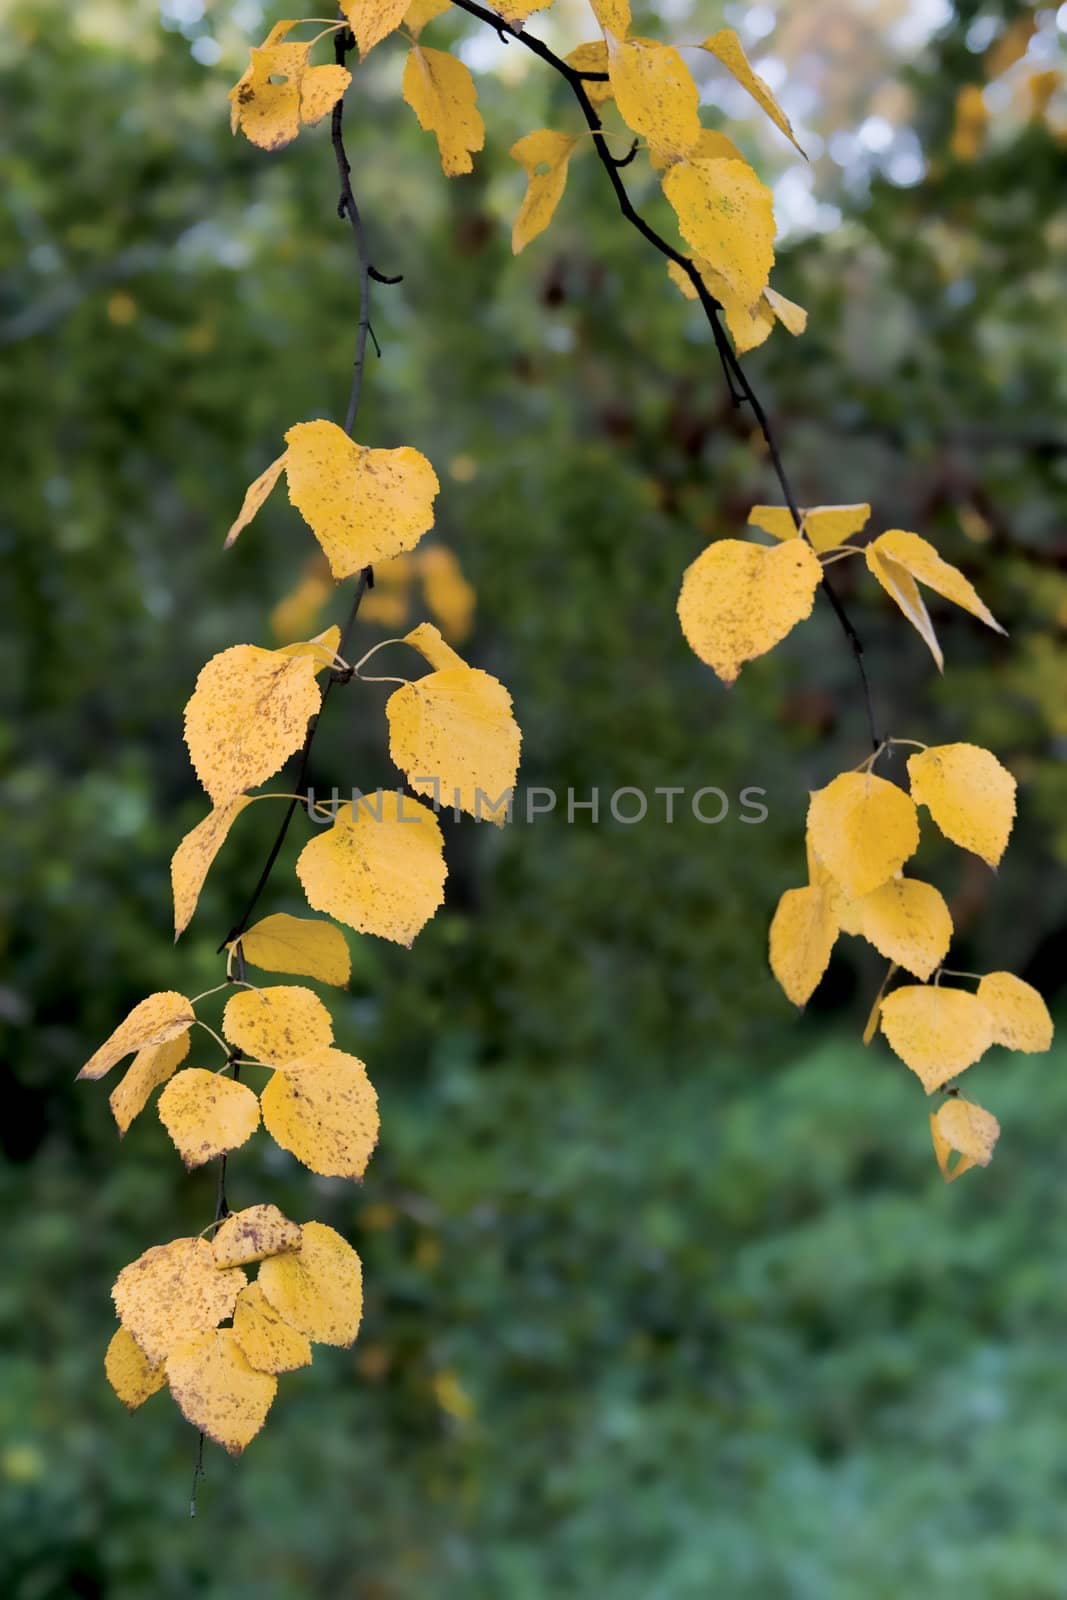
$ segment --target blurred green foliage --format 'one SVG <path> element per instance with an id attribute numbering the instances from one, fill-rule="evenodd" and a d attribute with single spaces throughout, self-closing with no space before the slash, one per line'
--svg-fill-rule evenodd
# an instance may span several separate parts
<path id="1" fill-rule="evenodd" d="M 765 970 L 766 924 L 780 889 L 801 879 L 804 793 L 865 753 L 853 668 L 831 616 L 820 613 L 726 696 L 684 646 L 673 610 L 681 571 L 713 534 L 735 531 L 773 484 L 745 416 L 730 409 L 704 328 L 613 210 L 595 162 L 577 160 L 553 232 L 513 261 L 507 231 L 522 188 L 505 151 L 522 132 L 568 116 L 564 92 L 539 71 L 478 72 L 489 145 L 473 178 L 449 184 L 398 94 L 400 51 L 384 45 L 360 72 L 347 108 L 356 187 L 380 269 L 405 281 L 378 291 L 360 437 L 422 447 L 441 472 L 440 529 L 478 590 L 479 629 L 467 652 L 510 684 L 524 731 L 524 783 L 607 795 L 621 785 L 767 789 L 766 824 L 596 826 L 557 815 L 506 832 L 449 825 L 450 901 L 410 954 L 355 941 L 353 997 L 334 1005 L 338 1034 L 367 1060 L 383 1100 L 383 1143 L 360 1192 L 310 1179 L 259 1141 L 235 1162 L 236 1194 L 335 1222 L 365 1254 L 370 1299 L 364 1336 L 287 1383 L 266 1431 L 238 1466 L 212 1452 L 196 1525 L 182 1520 L 194 1441 L 164 1397 L 128 1421 L 102 1378 L 114 1273 L 150 1243 L 202 1228 L 212 1212 L 211 1174 L 186 1178 L 151 1114 L 118 1147 L 102 1093 L 72 1077 L 124 1010 L 154 988 L 205 989 L 219 979 L 215 947 L 249 888 L 276 823 L 261 805 L 240 819 L 182 944 L 170 946 L 169 854 L 204 810 L 180 741 L 180 709 L 205 658 L 235 641 L 270 643 L 269 610 L 298 581 L 311 548 L 280 494 L 225 558 L 221 533 L 288 424 L 342 406 L 354 339 L 355 274 L 324 129 L 270 158 L 228 135 L 225 92 L 264 22 L 249 5 L 197 6 L 12 4 L 2 40 L 5 226 L 0 259 L 5 543 L 3 937 L 5 1231 L 0 1378 L 3 1594 L 23 1596 L 539 1595 L 889 1597 L 931 1586 L 1033 1600 L 1063 1593 L 1061 1378 L 1056 1061 L 994 1061 L 975 1091 L 1006 1125 L 994 1167 L 944 1191 L 932 1168 L 921 1092 L 883 1050 L 854 1042 L 881 969 L 850 941 L 800 1023 Z M 871 499 L 874 527 L 915 527 L 964 567 L 1012 634 L 1005 643 L 938 611 L 949 667 L 935 684 L 924 650 L 850 562 L 834 570 L 864 637 L 883 727 L 902 737 L 988 741 L 1021 778 L 1019 825 L 997 878 L 926 842 L 919 862 L 952 898 L 963 968 L 1014 967 L 1054 995 L 1063 975 L 1065 511 L 1065 143 L 1049 119 L 1003 116 L 973 162 L 950 153 L 958 89 L 985 76 L 980 40 L 1023 8 L 966 3 L 893 79 L 926 174 L 917 182 L 816 159 L 815 190 L 841 220 L 783 246 L 774 282 L 812 311 L 803 340 L 777 333 L 748 363 L 782 433 L 802 502 Z M 339 691 L 316 747 L 316 785 L 390 783 L 379 689 Z M 812 113 L 823 139 L 860 116 L 865 77 Z M 761 170 L 784 173 L 790 157 L 730 123 Z M 269 908 L 300 909 L 287 854 Z M 667 29 L 681 39 L 723 21 L 716 6 Z M 222 63 L 203 66 L 189 43 L 218 37 Z M 785 39 L 809 13 L 784 7 Z M 471 32 L 445 17 L 441 41 Z"/>

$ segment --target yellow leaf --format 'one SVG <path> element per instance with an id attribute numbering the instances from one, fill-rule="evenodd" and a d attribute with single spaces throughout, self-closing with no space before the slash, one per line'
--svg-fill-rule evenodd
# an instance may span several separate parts
<path id="1" fill-rule="evenodd" d="M 190 1045 L 187 1031 L 172 1040 L 140 1050 L 109 1098 L 109 1103 L 121 1136 L 125 1134 L 133 1120 L 143 1109 L 154 1089 L 168 1080 L 188 1054 Z"/>
<path id="2" fill-rule="evenodd" d="M 822 574 L 818 560 L 808 546 L 798 541 L 770 548 L 724 538 L 711 545 L 686 569 L 677 608 L 683 632 L 693 651 L 728 685 L 736 680 L 742 664 L 771 650 L 796 624 L 810 615 Z"/>
<path id="3" fill-rule="evenodd" d="M 772 194 L 745 162 L 733 160 L 682 160 L 667 169 L 662 181 L 663 192 L 676 214 L 681 233 L 702 260 L 723 277 L 747 305 L 754 304 L 765 289 L 773 262 L 775 229 Z"/>
<path id="4" fill-rule="evenodd" d="M 407 56 L 402 83 L 403 98 L 414 110 L 421 128 L 436 135 L 443 172 L 448 176 L 462 175 L 473 170 L 472 153 L 482 149 L 484 142 L 484 122 L 478 110 L 475 85 L 468 67 L 450 54 L 416 45 Z"/>
<path id="5" fill-rule="evenodd" d="M 102 1077 L 119 1061 L 128 1054 L 165 1043 L 186 1032 L 196 1020 L 191 1002 L 183 995 L 170 991 L 154 993 L 138 1004 L 85 1064 L 78 1074 L 79 1079 L 97 1080 Z"/>
<path id="6" fill-rule="evenodd" d="M 297 136 L 301 125 L 310 126 L 320 120 L 343 95 L 351 81 L 351 73 L 341 65 L 311 66 L 309 61 L 310 43 L 283 43 L 294 22 L 288 21 L 277 24 L 262 48 L 252 48 L 249 67 L 229 93 L 232 132 L 242 131 L 251 142 L 267 150 L 277 150 Z"/>
<path id="7" fill-rule="evenodd" d="M 311 906 L 360 932 L 371 933 L 408 946 L 441 904 L 446 873 L 440 827 L 430 808 L 405 796 L 382 791 L 342 810 L 330 830 L 308 842 L 298 859 L 296 871 Z"/>
<path id="8" fill-rule="evenodd" d="M 341 9 L 347 18 L 358 47 L 361 60 L 365 59 L 374 46 L 397 29 L 405 15 L 410 0 L 341 0 Z"/>
<path id="9" fill-rule="evenodd" d="M 998 1120 L 981 1107 L 956 1096 L 946 1100 L 930 1119 L 935 1155 L 942 1174 L 947 1182 L 951 1182 L 974 1165 L 989 1166 L 1000 1131 Z M 952 1151 L 959 1151 L 960 1159 L 951 1171 L 948 1165 Z"/>
<path id="10" fill-rule="evenodd" d="M 762 344 L 772 331 L 775 319 L 764 294 L 753 305 L 747 304 L 744 298 L 736 293 L 730 283 L 707 262 L 699 259 L 694 263 L 706 288 L 722 307 L 727 327 L 738 353 L 742 354 Z M 677 262 L 670 261 L 667 266 L 668 274 L 687 299 L 697 300 L 697 291 L 690 277 Z"/>
<path id="11" fill-rule="evenodd" d="M 244 989 L 229 1000 L 223 1013 L 222 1030 L 226 1039 L 248 1057 L 276 1067 L 331 1045 L 333 1037 L 332 1024 L 328 1010 L 313 992 L 301 986 L 278 985 L 262 989 Z"/>
<path id="12" fill-rule="evenodd" d="M 999 971 L 985 975 L 978 985 L 977 998 L 987 1008 L 992 1020 L 993 1042 L 1023 1053 L 1042 1053 L 1050 1048 L 1053 1040 L 1053 1022 L 1043 998 L 1034 987 L 1009 972 Z"/>
<path id="13" fill-rule="evenodd" d="M 288 1220 L 277 1207 L 269 1203 L 262 1203 L 229 1214 L 215 1232 L 212 1247 L 217 1267 L 222 1268 L 244 1265 L 263 1260 L 268 1256 L 299 1248 L 302 1234 L 300 1226 Z"/>
<path id="14" fill-rule="evenodd" d="M 233 1327 L 202 1333 L 182 1342 L 169 1353 L 166 1364 L 168 1381 L 175 1400 L 187 1422 L 237 1457 L 262 1427 L 277 1391 L 276 1377 L 253 1368 L 243 1355 Z"/>
<path id="15" fill-rule="evenodd" d="M 979 1060 L 992 1042 L 992 1022 L 988 1012 L 975 996 L 964 990 L 929 986 L 905 986 L 895 990 L 883 999 L 881 1009 L 881 1028 L 894 1052 L 919 1077 L 928 1095 Z"/>
<path id="16" fill-rule="evenodd" d="M 610 83 L 619 113 L 628 127 L 666 156 L 682 157 L 695 147 L 702 133 L 699 117 L 699 96 L 697 87 L 680 53 L 672 46 L 650 39 L 635 37 L 620 41 L 609 30 L 607 37 Z"/>
<path id="17" fill-rule="evenodd" d="M 805 1005 L 826 971 L 838 931 L 830 895 L 820 888 L 809 886 L 785 891 L 779 901 L 770 929 L 770 964 L 775 977 L 788 998 L 799 1007 Z"/>
<path id="18" fill-rule="evenodd" d="M 768 285 L 764 290 L 764 298 L 776 318 L 794 338 L 806 332 L 808 314 L 806 310 Z M 842 510 L 846 508 L 818 508 Z"/>
<path id="19" fill-rule="evenodd" d="M 1007 845 L 1015 814 L 1016 780 L 991 752 L 972 744 L 960 743 L 929 748 L 908 757 L 907 766 L 912 795 L 916 805 L 926 805 L 937 827 L 953 843 L 980 856 L 990 866 L 996 869 Z"/>
<path id="20" fill-rule="evenodd" d="M 915 581 L 920 582 L 972 614 L 1001 634 L 1006 633 L 982 601 L 973 587 L 958 569 L 943 560 L 931 544 L 916 534 L 902 530 L 888 530 L 866 547 L 865 556 L 870 570 L 921 634 L 941 668 L 941 655 L 927 616 L 924 625 L 921 616 L 917 621 L 915 600 L 900 582 L 898 574 L 886 565 L 892 563 Z"/>
<path id="21" fill-rule="evenodd" d="M 817 553 L 822 554 L 844 543 L 853 534 L 862 530 L 870 516 L 870 505 L 865 503 L 831 506 L 820 506 L 801 511 L 802 531 Z M 798 531 L 789 507 L 756 505 L 752 507 L 747 521 L 781 541 L 798 537 Z"/>
<path id="22" fill-rule="evenodd" d="M 210 1244 L 199 1238 L 183 1238 L 149 1249 L 120 1273 L 111 1292 L 118 1316 L 152 1365 L 162 1361 L 175 1344 L 193 1334 L 213 1328 L 232 1314 L 238 1293 L 247 1280 L 240 1269 L 218 1270 Z"/>
<path id="23" fill-rule="evenodd" d="M 919 846 L 919 830 L 915 806 L 909 795 L 894 785 L 870 773 L 851 772 L 837 776 L 829 785 L 811 794 L 807 824 L 813 850 L 849 896 L 866 895 L 892 877 Z"/>
<path id="24" fill-rule="evenodd" d="M 240 795 L 225 804 L 215 808 L 183 838 L 172 857 L 171 872 L 175 920 L 175 941 L 188 925 L 195 911 L 202 888 L 215 857 L 227 837 L 233 821 L 251 802 L 248 796 Z"/>
<path id="25" fill-rule="evenodd" d="M 166 1385 L 166 1373 L 163 1364 L 149 1362 L 127 1329 L 120 1326 L 110 1340 L 105 1357 L 105 1370 L 109 1383 L 120 1400 L 131 1412 L 137 1409 L 153 1394 Z"/>
<path id="26" fill-rule="evenodd" d="M 723 28 L 703 41 L 701 47 L 716 57 L 731 73 L 736 80 L 756 101 L 762 109 L 793 144 L 800 154 L 804 155 L 788 120 L 767 84 L 752 68 L 736 33 L 731 28 Z"/>
<path id="27" fill-rule="evenodd" d="M 158 1102 L 159 1115 L 188 1171 L 246 1143 L 259 1125 L 259 1103 L 255 1094 L 244 1084 L 212 1072 L 194 1068 L 181 1071 L 168 1083 Z"/>
<path id="28" fill-rule="evenodd" d="M 884 956 L 920 979 L 927 980 L 943 962 L 951 942 L 953 927 L 949 910 L 940 892 L 933 886 L 915 879 L 893 877 L 879 887 L 853 902 L 859 921 L 858 931 Z"/>
<path id="29" fill-rule="evenodd" d="M 419 559 L 419 569 L 426 606 L 437 621 L 446 639 L 461 644 L 471 632 L 477 597 L 475 590 L 465 577 L 455 554 L 447 546 L 436 544 L 424 548 Z"/>
<path id="30" fill-rule="evenodd" d="M 895 602 L 926 644 L 932 655 L 939 671 L 943 671 L 944 661 L 941 648 L 920 591 L 910 572 L 898 562 L 879 552 L 876 541 L 864 550 L 868 568 L 883 588 Z"/>
<path id="31" fill-rule="evenodd" d="M 269 1304 L 286 1322 L 313 1341 L 347 1348 L 355 1341 L 362 1315 L 362 1271 L 359 1256 L 335 1230 L 315 1221 L 303 1224 L 303 1242 L 300 1251 L 269 1258 L 261 1264 L 258 1282 Z"/>
<path id="32" fill-rule="evenodd" d="M 321 695 L 315 680 L 317 664 L 313 657 L 240 644 L 217 654 L 200 671 L 195 690 L 185 709 L 185 738 L 196 774 L 217 808 L 222 807 L 275 774 L 303 743 L 309 719 L 319 710 Z"/>
<path id="33" fill-rule="evenodd" d="M 604 31 L 613 35 L 619 40 L 627 36 L 631 23 L 631 12 L 629 0 L 589 0 L 597 21 Z"/>
<path id="34" fill-rule="evenodd" d="M 587 72 L 608 73 L 608 57 L 606 40 L 602 39 L 583 43 L 568 53 L 564 59 L 576 72 Z M 582 87 L 592 104 L 598 107 L 611 99 L 613 93 L 609 77 L 607 80 L 584 80 Z M 626 29 L 630 23 L 627 9 Z M 624 36 L 625 28 L 617 36 Z"/>
<path id="35" fill-rule="evenodd" d="M 246 491 L 239 513 L 229 529 L 224 544 L 224 548 L 231 547 L 242 531 L 254 518 L 271 493 L 286 464 L 286 453 L 284 452 L 252 482 Z"/>
<path id="36" fill-rule="evenodd" d="M 337 425 L 321 419 L 293 426 L 285 435 L 289 448 L 286 459 L 289 497 L 324 549 L 335 579 L 343 579 L 374 563 L 410 550 L 433 524 L 433 501 L 439 489 L 438 479 L 426 457 L 409 446 L 384 451 L 354 444 Z"/>
<path id="37" fill-rule="evenodd" d="M 565 189 L 569 159 L 578 141 L 573 137 L 543 129 L 524 136 L 511 147 L 510 155 L 522 165 L 527 174 L 528 188 L 512 229 L 512 249 L 516 255 L 548 226 Z"/>
<path id="38" fill-rule="evenodd" d="M 440 667 L 420 679 L 395 690 L 386 704 L 391 756 L 416 792 L 431 796 L 440 806 L 457 806 L 475 816 L 502 825 L 507 819 L 508 801 L 516 779 L 521 739 L 508 691 L 495 677 L 479 669 L 472 669 L 455 656 L 457 665 Z M 449 649 L 433 626 L 425 623 L 406 638 L 419 649 L 430 631 L 443 649 Z"/>
<path id="39" fill-rule="evenodd" d="M 259 1284 L 255 1283 L 244 1288 L 238 1297 L 233 1319 L 233 1332 L 238 1346 L 249 1365 L 259 1371 L 278 1374 L 309 1366 L 312 1360 L 311 1346 L 306 1336 L 289 1326 L 267 1301 Z"/>
<path id="40" fill-rule="evenodd" d="M 403 16 L 404 26 L 417 39 L 425 26 L 449 9 L 452 0 L 412 0 Z"/>
<path id="41" fill-rule="evenodd" d="M 432 1384 L 435 1398 L 440 1408 L 458 1421 L 468 1421 L 475 1413 L 474 1402 L 455 1374 L 450 1371 L 440 1371 L 433 1374 Z"/>
<path id="42" fill-rule="evenodd" d="M 261 969 L 304 976 L 338 987 L 347 987 L 351 972 L 351 961 L 347 943 L 342 932 L 332 924 L 318 919 L 300 918 L 277 912 L 261 920 L 227 948 L 234 949 L 239 942 L 246 962 Z"/>
<path id="43" fill-rule="evenodd" d="M 288 1151 L 313 1172 L 324 1177 L 361 1178 L 377 1141 L 379 1126 L 377 1096 L 361 1061 L 337 1049 L 328 1049 L 289 1064 L 274 1075 L 261 1094 L 263 1124 L 279 1146 Z"/>

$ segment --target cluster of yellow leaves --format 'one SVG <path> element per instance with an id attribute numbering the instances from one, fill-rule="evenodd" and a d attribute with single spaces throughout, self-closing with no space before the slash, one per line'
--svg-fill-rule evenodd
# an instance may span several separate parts
<path id="1" fill-rule="evenodd" d="M 717 540 L 685 572 L 678 608 L 683 631 L 694 652 L 730 685 L 745 662 L 767 652 L 811 612 L 815 591 L 823 575 L 819 560 L 860 551 L 848 541 L 864 528 L 870 515 L 869 504 L 815 506 L 799 511 L 799 525 L 788 506 L 755 505 L 748 522 L 780 542 L 772 548 L 730 539 Z M 905 530 L 888 530 L 862 549 L 869 569 L 918 632 L 943 670 L 943 656 L 919 589 L 920 582 L 967 611 L 998 632 L 1004 632 L 964 575 L 941 557 L 929 542 Z"/>
<path id="2" fill-rule="evenodd" d="M 879 1025 L 889 1044 L 931 1093 L 980 1059 L 992 1043 L 1016 1050 L 1043 1051 L 1051 1044 L 1052 1024 L 1039 993 L 1009 973 L 992 973 L 981 979 L 976 993 L 940 985 L 940 973 L 954 930 L 946 901 L 934 886 L 903 875 L 902 868 L 920 846 L 918 806 L 925 806 L 942 835 L 996 867 L 1007 845 L 1015 814 L 1015 779 L 988 750 L 962 743 L 923 749 L 907 759 L 910 793 L 874 774 L 869 768 L 841 774 L 811 796 L 807 824 L 808 884 L 783 893 L 771 924 L 769 946 L 771 969 L 789 999 L 803 1007 L 823 976 L 839 933 L 863 937 L 891 963 L 890 974 L 900 968 L 923 981 L 898 987 L 877 1002 L 865 1043 Z M 953 1101 L 959 1109 L 942 1108 L 933 1121 L 935 1149 L 946 1177 L 989 1161 L 997 1133 L 996 1120 L 980 1108 Z M 945 1164 L 950 1150 L 959 1151 L 961 1160 L 949 1175 Z"/>
<path id="3" fill-rule="evenodd" d="M 336 1049 L 329 1011 L 312 991 L 299 985 L 278 985 L 262 989 L 244 986 L 227 1002 L 222 1019 L 222 1035 L 242 1063 L 270 1069 L 272 1075 L 260 1094 L 234 1076 L 182 1065 L 189 1051 L 189 1030 L 196 1021 L 191 1002 L 179 995 L 157 994 L 140 1003 L 82 1070 L 80 1077 L 100 1077 L 127 1054 L 137 1054 L 109 1102 L 121 1135 L 125 1133 L 159 1087 L 158 1115 L 188 1169 L 245 1145 L 262 1123 L 275 1142 L 320 1176 L 361 1179 L 378 1137 L 377 1095 L 361 1060 Z M 327 923 L 275 914 L 261 921 L 243 937 L 247 963 L 285 972 L 295 971 L 335 985 L 348 981 L 348 954 L 342 933 Z"/>
<path id="4" fill-rule="evenodd" d="M 462 645 L 472 631 L 477 602 L 476 591 L 464 573 L 458 557 L 450 547 L 438 541 L 374 564 L 374 587 L 365 593 L 359 612 L 361 623 L 374 623 L 393 631 L 407 626 L 419 599 L 451 644 Z M 302 639 L 313 629 L 336 590 L 325 555 L 319 551 L 309 559 L 294 588 L 276 605 L 270 617 L 271 630 L 279 645 Z"/>
<path id="5" fill-rule="evenodd" d="M 355 1341 L 362 1315 L 362 1274 L 359 1256 L 335 1230 L 317 1222 L 294 1225 L 274 1206 L 264 1203 L 226 1217 L 212 1240 L 184 1237 L 150 1249 L 120 1273 L 111 1292 L 120 1323 L 105 1356 L 106 1375 L 119 1398 L 132 1411 L 166 1385 L 186 1419 L 234 1455 L 239 1455 L 262 1426 L 277 1391 L 277 1376 L 311 1364 L 311 1342 L 347 1347 Z M 252 1282 L 243 1268 L 257 1264 L 258 1274 Z"/>
<path id="6" fill-rule="evenodd" d="M 109 1382 L 130 1410 L 167 1385 L 187 1420 L 236 1455 L 260 1429 L 275 1395 L 277 1375 L 311 1362 L 310 1341 L 349 1346 L 359 1331 L 362 1277 L 357 1255 L 333 1230 L 313 1222 L 298 1227 L 268 1203 L 227 1216 L 212 1241 L 190 1237 L 152 1248 L 120 1273 L 112 1292 L 120 1324 L 104 1359 Z M 140 1003 L 84 1067 L 81 1076 L 97 1078 L 134 1050 L 136 1058 L 110 1101 L 120 1131 L 124 1133 L 156 1087 L 166 1083 L 157 1103 L 160 1118 L 188 1167 L 243 1145 L 262 1121 L 276 1143 L 321 1177 L 361 1178 L 379 1135 L 376 1095 L 361 1061 L 335 1047 L 329 1013 L 312 991 L 281 984 L 264 990 L 241 986 L 224 1007 L 221 1032 L 241 1062 L 271 1071 L 259 1096 L 239 1079 L 197 1068 L 178 1070 L 188 1051 L 188 1031 L 196 1020 L 191 1002 L 177 994 L 157 994 Z M 245 935 L 247 961 L 337 982 L 346 982 L 348 961 L 342 935 L 325 924 L 274 915 Z M 256 1282 L 250 1283 L 243 1267 L 261 1262 Z"/>

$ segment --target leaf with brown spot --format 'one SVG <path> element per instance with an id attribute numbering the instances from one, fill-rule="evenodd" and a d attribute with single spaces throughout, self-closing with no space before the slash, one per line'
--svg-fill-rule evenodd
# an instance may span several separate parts
<path id="1" fill-rule="evenodd" d="M 160 1097 L 158 1108 L 160 1119 L 189 1170 L 245 1144 L 259 1126 L 259 1103 L 255 1094 L 245 1084 L 203 1069 L 185 1069 L 172 1078 Z"/>
<path id="2" fill-rule="evenodd" d="M 274 1204 L 262 1203 L 229 1214 L 215 1233 L 212 1246 L 216 1263 L 219 1269 L 249 1264 L 288 1250 L 299 1248 L 301 1240 L 301 1227 L 286 1218 Z"/>
<path id="3" fill-rule="evenodd" d="M 167 1375 L 173 1396 L 186 1420 L 236 1457 L 261 1429 L 277 1391 L 276 1377 L 251 1367 L 242 1351 L 232 1327 L 201 1333 L 174 1346 L 167 1358 Z"/>
<path id="4" fill-rule="evenodd" d="M 111 1292 L 118 1316 L 152 1364 L 162 1361 L 176 1342 L 211 1328 L 232 1315 L 238 1292 L 248 1280 L 240 1269 L 219 1270 L 210 1244 L 199 1238 L 180 1238 L 165 1245 L 152 1247 L 120 1272 Z"/>
<path id="5" fill-rule="evenodd" d="M 244 989 L 230 999 L 223 1014 L 222 1030 L 227 1040 L 250 1058 L 279 1067 L 332 1044 L 333 1030 L 329 1013 L 319 998 L 304 986 L 278 985 L 260 989 Z"/>

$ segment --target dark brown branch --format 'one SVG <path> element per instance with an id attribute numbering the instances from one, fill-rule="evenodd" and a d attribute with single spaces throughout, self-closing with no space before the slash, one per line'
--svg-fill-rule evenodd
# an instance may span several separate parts
<path id="1" fill-rule="evenodd" d="M 802 522 L 797 501 L 785 469 L 781 453 L 765 412 L 734 351 L 719 316 L 722 307 L 707 288 L 694 262 L 658 233 L 634 207 L 619 171 L 627 163 L 612 157 L 599 114 L 584 87 L 585 80 L 606 78 L 607 74 L 589 74 L 576 70 L 538 39 L 522 31 L 512 31 L 509 35 L 554 69 L 570 85 L 593 138 L 594 148 L 614 191 L 622 215 L 657 251 L 684 271 L 693 286 L 709 324 L 733 403 L 748 402 L 766 444 L 772 465 L 797 528 L 802 534 Z M 824 573 L 821 585 L 847 639 L 857 667 L 872 746 L 878 748 L 879 742 L 861 640 L 840 599 Z M 456 6 L 499 30 L 502 19 L 475 0 L 454 0 Z"/>

